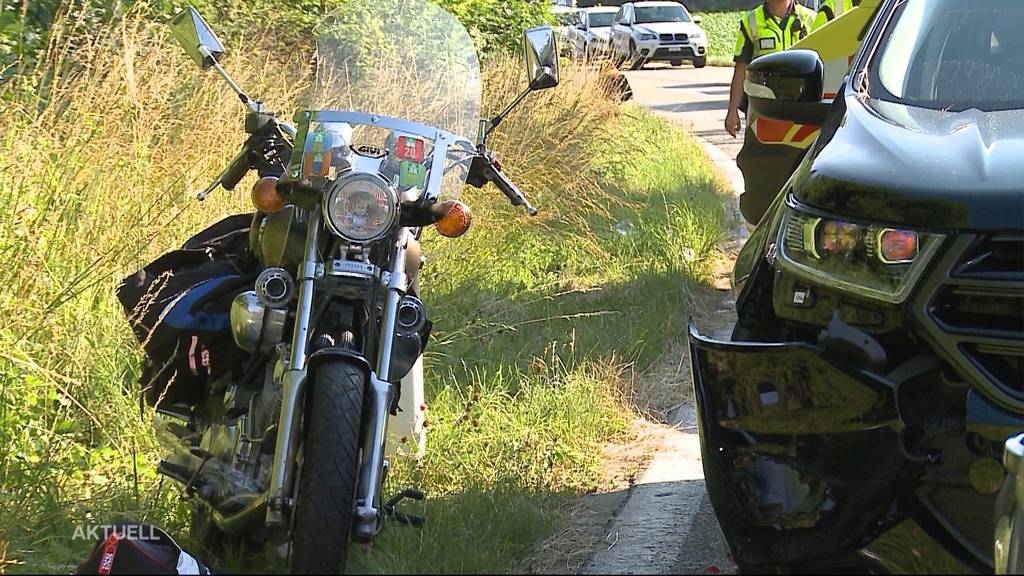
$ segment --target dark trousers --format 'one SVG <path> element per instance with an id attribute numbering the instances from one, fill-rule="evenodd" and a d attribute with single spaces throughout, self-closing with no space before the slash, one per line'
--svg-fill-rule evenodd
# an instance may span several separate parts
<path id="1" fill-rule="evenodd" d="M 754 226 L 759 223 L 805 155 L 806 150 L 778 144 L 764 144 L 759 141 L 748 123 L 745 133 L 743 145 L 737 157 L 737 164 L 744 177 L 744 192 L 740 198 L 740 210 L 745 220 Z"/>

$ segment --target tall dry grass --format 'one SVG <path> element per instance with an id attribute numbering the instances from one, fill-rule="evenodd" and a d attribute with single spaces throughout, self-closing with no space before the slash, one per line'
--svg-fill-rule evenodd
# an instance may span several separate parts
<path id="1" fill-rule="evenodd" d="M 6 208 L 0 215 L 0 524 L 0 571 L 21 562 L 41 571 L 61 570 L 78 551 L 68 542 L 74 526 L 109 519 L 114 511 L 173 527 L 184 518 L 174 491 L 162 486 L 154 470 L 156 459 L 147 413 L 139 408 L 136 393 L 139 353 L 113 292 L 120 279 L 224 215 L 250 210 L 247 194 L 218 192 L 201 205 L 194 201 L 195 192 L 205 187 L 239 148 L 243 110 L 234 95 L 213 75 L 199 73 L 161 27 L 143 19 L 141 7 L 111 28 L 88 32 L 75 25 L 75 14 L 65 14 L 57 25 L 61 30 L 36 68 L 19 77 L 22 95 L 0 103 L 0 202 Z M 586 152 L 618 113 L 616 104 L 605 97 L 602 79 L 597 71 L 570 67 L 564 71 L 562 87 L 531 99 L 493 137 L 492 144 L 504 161 L 508 173 L 544 207 L 551 222 L 571 220 L 581 204 L 597 204 L 602 191 L 588 170 Z M 226 66 L 240 85 L 289 117 L 310 79 L 308 60 L 301 54 L 283 55 L 268 48 L 273 41 L 260 31 L 234 46 Z M 492 113 L 519 92 L 525 80 L 518 59 L 494 58 L 484 72 L 484 107 Z"/>

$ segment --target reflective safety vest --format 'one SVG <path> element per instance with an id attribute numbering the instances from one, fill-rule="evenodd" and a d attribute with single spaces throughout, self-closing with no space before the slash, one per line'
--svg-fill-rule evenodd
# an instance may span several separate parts
<path id="1" fill-rule="evenodd" d="M 792 8 L 789 15 L 780 22 L 770 15 L 765 4 L 749 11 L 741 21 L 741 26 L 749 39 L 753 42 L 753 58 L 781 51 L 789 48 L 812 32 L 814 26 L 817 13 L 793 0 Z"/>
<path id="2" fill-rule="evenodd" d="M 818 14 L 814 24 L 816 29 L 820 27 L 848 12 L 860 4 L 860 0 L 829 0 L 824 0 L 819 8 Z"/>

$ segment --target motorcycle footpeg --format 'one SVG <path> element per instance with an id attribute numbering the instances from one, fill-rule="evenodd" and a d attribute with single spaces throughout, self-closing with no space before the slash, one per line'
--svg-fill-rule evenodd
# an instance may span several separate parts
<path id="1" fill-rule="evenodd" d="M 395 509 L 385 509 L 386 517 L 402 525 L 418 528 L 422 528 L 425 523 L 425 517 L 417 514 L 408 513 Z"/>
<path id="2" fill-rule="evenodd" d="M 425 494 L 420 490 L 409 488 L 397 494 L 387 501 L 385 507 L 394 507 L 404 499 L 409 499 L 417 501 L 423 501 L 425 498 Z"/>
<path id="3" fill-rule="evenodd" d="M 404 525 L 420 528 L 425 524 L 425 518 L 421 515 L 404 512 L 398 509 L 398 505 L 402 500 L 407 499 L 418 501 L 424 501 L 425 495 L 422 491 L 410 488 L 403 491 L 397 494 L 387 501 L 383 508 L 385 517 Z"/>

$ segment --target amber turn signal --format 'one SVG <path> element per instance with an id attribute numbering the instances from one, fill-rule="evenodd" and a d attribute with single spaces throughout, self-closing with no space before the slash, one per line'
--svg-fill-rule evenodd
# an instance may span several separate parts
<path id="1" fill-rule="evenodd" d="M 286 198 L 277 190 L 278 178 L 267 176 L 260 179 L 253 185 L 251 192 L 252 201 L 256 208 L 262 212 L 267 213 L 273 213 L 282 209 L 286 203 Z"/>
<path id="2" fill-rule="evenodd" d="M 441 219 L 435 223 L 435 228 L 441 235 L 451 238 L 456 238 L 461 236 L 466 233 L 470 227 L 472 220 L 470 208 L 464 203 L 457 201 L 449 201 L 444 203 L 439 207 L 444 214 Z"/>

